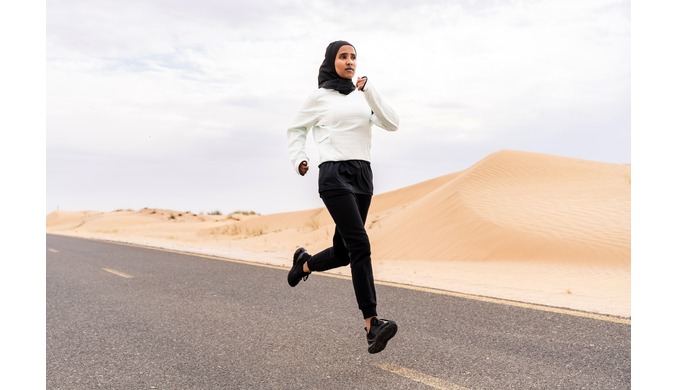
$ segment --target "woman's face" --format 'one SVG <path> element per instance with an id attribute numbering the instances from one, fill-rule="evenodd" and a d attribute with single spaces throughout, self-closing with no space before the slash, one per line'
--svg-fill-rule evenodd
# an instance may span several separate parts
<path id="1" fill-rule="evenodd" d="M 348 79 L 352 79 L 355 74 L 355 70 L 357 63 L 356 57 L 356 53 L 354 47 L 350 45 L 344 45 L 339 48 L 335 60 L 335 69 L 338 75 L 343 78 Z"/>

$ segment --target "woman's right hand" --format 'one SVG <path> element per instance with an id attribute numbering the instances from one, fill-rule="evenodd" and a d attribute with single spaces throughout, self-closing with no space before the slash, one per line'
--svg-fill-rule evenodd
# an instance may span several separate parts
<path id="1" fill-rule="evenodd" d="M 363 91 L 368 79 L 366 76 L 361 76 L 363 77 L 359 77 L 356 82 L 356 87 L 359 91 Z"/>
<path id="2" fill-rule="evenodd" d="M 307 163 L 306 161 L 302 161 L 299 165 L 298 169 L 300 174 L 303 176 L 307 173 L 309 168 Z"/>

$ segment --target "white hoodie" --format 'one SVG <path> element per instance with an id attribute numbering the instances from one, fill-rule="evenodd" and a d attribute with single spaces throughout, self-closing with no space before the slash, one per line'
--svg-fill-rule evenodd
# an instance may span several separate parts
<path id="1" fill-rule="evenodd" d="M 306 139 L 309 130 L 313 131 L 314 139 L 318 149 L 320 162 L 331 161 L 362 160 L 370 162 L 371 138 L 371 131 L 372 123 L 388 131 L 397 131 L 399 124 L 399 118 L 393 109 L 385 103 L 369 81 L 361 92 L 356 89 L 348 95 L 344 95 L 333 89 L 319 88 L 306 100 L 287 132 L 289 157 L 295 170 L 299 174 L 298 167 L 302 161 L 310 161 L 305 150 Z"/>

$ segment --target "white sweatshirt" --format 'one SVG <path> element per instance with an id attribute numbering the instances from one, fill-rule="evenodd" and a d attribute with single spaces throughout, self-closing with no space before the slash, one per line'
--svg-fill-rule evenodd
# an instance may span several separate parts
<path id="1" fill-rule="evenodd" d="M 306 139 L 309 130 L 313 131 L 314 139 L 318 149 L 320 162 L 331 161 L 362 160 L 370 162 L 371 139 L 372 123 L 388 131 L 397 131 L 399 124 L 399 118 L 393 109 L 385 103 L 369 81 L 362 92 L 356 89 L 348 95 L 344 95 L 335 90 L 322 88 L 317 89 L 305 102 L 287 132 L 289 156 L 295 170 L 299 174 L 298 170 L 299 164 L 303 161 L 310 161 L 305 150 Z"/>

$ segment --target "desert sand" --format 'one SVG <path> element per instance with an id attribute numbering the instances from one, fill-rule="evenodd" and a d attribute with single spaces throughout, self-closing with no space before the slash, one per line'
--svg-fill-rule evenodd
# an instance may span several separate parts
<path id="1" fill-rule="evenodd" d="M 528 152 L 506 150 L 492 154 L 465 170 L 390 192 L 375 195 L 366 226 L 371 239 L 375 280 L 390 282 L 629 318 L 631 314 L 631 200 L 630 165 L 606 163 Z M 287 267 L 291 266 L 291 255 L 298 246 L 305 246 L 311 254 L 329 246 L 335 227 L 324 208 L 267 215 L 234 212 L 227 216 L 145 208 L 140 210 L 94 211 L 56 211 L 46 215 L 46 233 L 115 241 Z M 350 268 L 344 267 L 333 273 L 350 276 Z"/>

